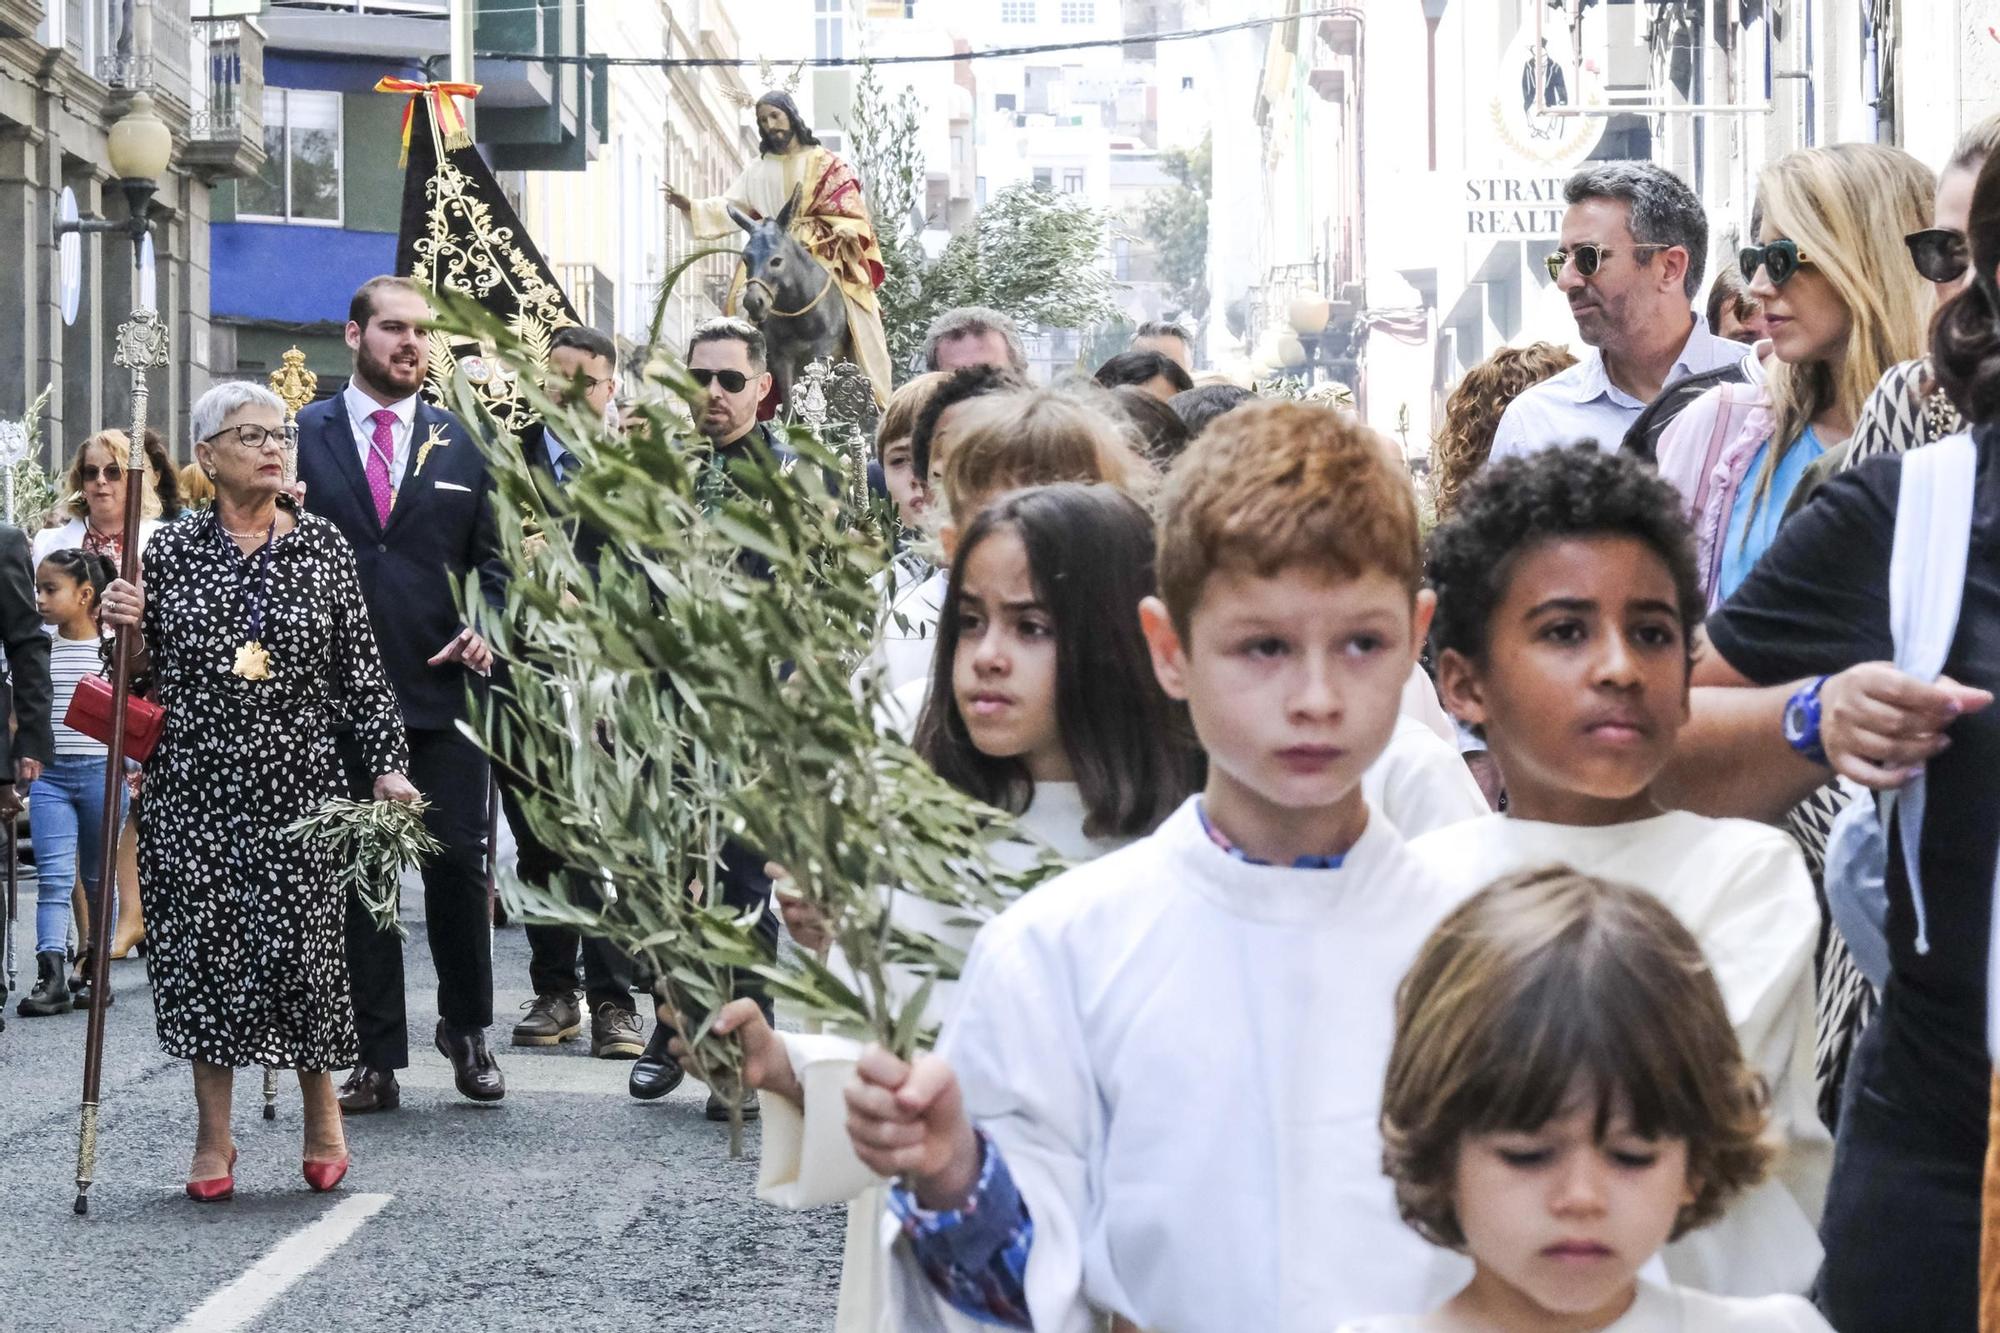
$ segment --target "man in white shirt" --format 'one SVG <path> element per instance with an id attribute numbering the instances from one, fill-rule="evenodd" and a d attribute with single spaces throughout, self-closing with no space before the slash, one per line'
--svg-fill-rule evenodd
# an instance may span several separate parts
<path id="1" fill-rule="evenodd" d="M 1743 345 L 1714 336 L 1692 313 L 1691 303 L 1700 289 L 1708 226 L 1699 200 L 1677 176 L 1648 162 L 1598 164 L 1573 175 L 1564 188 L 1567 202 L 1559 249 L 1548 257 L 1553 278 L 1568 299 L 1580 340 L 1591 348 L 1577 364 L 1519 394 L 1501 417 L 1490 454 L 1492 461 L 1589 439 L 1613 452 L 1646 405 L 1671 382 L 1740 361 Z"/>

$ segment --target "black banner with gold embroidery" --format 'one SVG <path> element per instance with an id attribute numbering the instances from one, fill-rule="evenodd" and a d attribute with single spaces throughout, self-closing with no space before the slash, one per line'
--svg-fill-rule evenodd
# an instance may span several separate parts
<path id="1" fill-rule="evenodd" d="M 546 363 L 550 339 L 558 328 L 579 322 L 572 305 L 472 143 L 452 98 L 477 92 L 471 85 L 414 83 L 385 78 L 376 90 L 411 95 L 404 123 L 405 179 L 395 271 L 438 289 L 466 293 L 508 327 L 537 359 Z M 515 396 L 512 380 L 481 346 L 434 332 L 425 398 L 443 406 L 451 367 L 460 367 L 494 415 L 518 431 L 530 418 Z"/>

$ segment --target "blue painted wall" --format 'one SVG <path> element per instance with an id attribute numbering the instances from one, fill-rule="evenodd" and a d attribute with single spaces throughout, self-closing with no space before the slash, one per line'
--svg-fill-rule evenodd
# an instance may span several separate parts
<path id="1" fill-rule="evenodd" d="M 238 222 L 212 226 L 211 308 L 215 316 L 302 323 L 327 321 L 344 322 L 353 291 L 372 276 L 394 272 L 396 234 L 266 223 Z"/>

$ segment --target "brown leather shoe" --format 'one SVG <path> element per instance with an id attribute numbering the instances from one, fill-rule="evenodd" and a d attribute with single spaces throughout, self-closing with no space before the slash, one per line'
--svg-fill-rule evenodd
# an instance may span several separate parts
<path id="1" fill-rule="evenodd" d="M 361 1114 L 397 1109 L 400 1105 L 400 1089 L 393 1071 L 357 1064 L 340 1089 L 337 1102 L 343 1114 Z"/>
<path id="2" fill-rule="evenodd" d="M 498 1101 L 506 1095 L 504 1078 L 487 1046 L 483 1030 L 454 1035 L 441 1020 L 435 1034 L 435 1046 L 453 1065 L 456 1088 L 462 1095 L 474 1101 Z"/>

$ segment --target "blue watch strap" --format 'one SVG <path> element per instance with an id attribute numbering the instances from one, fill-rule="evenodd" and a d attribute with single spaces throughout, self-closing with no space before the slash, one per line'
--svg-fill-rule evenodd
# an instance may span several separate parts
<path id="1" fill-rule="evenodd" d="M 1821 739 L 1821 691 L 1828 677 L 1821 676 L 1796 691 L 1787 703 L 1783 724 L 1783 731 L 1788 744 L 1798 753 L 1816 763 L 1825 764 L 1828 758 Z"/>

